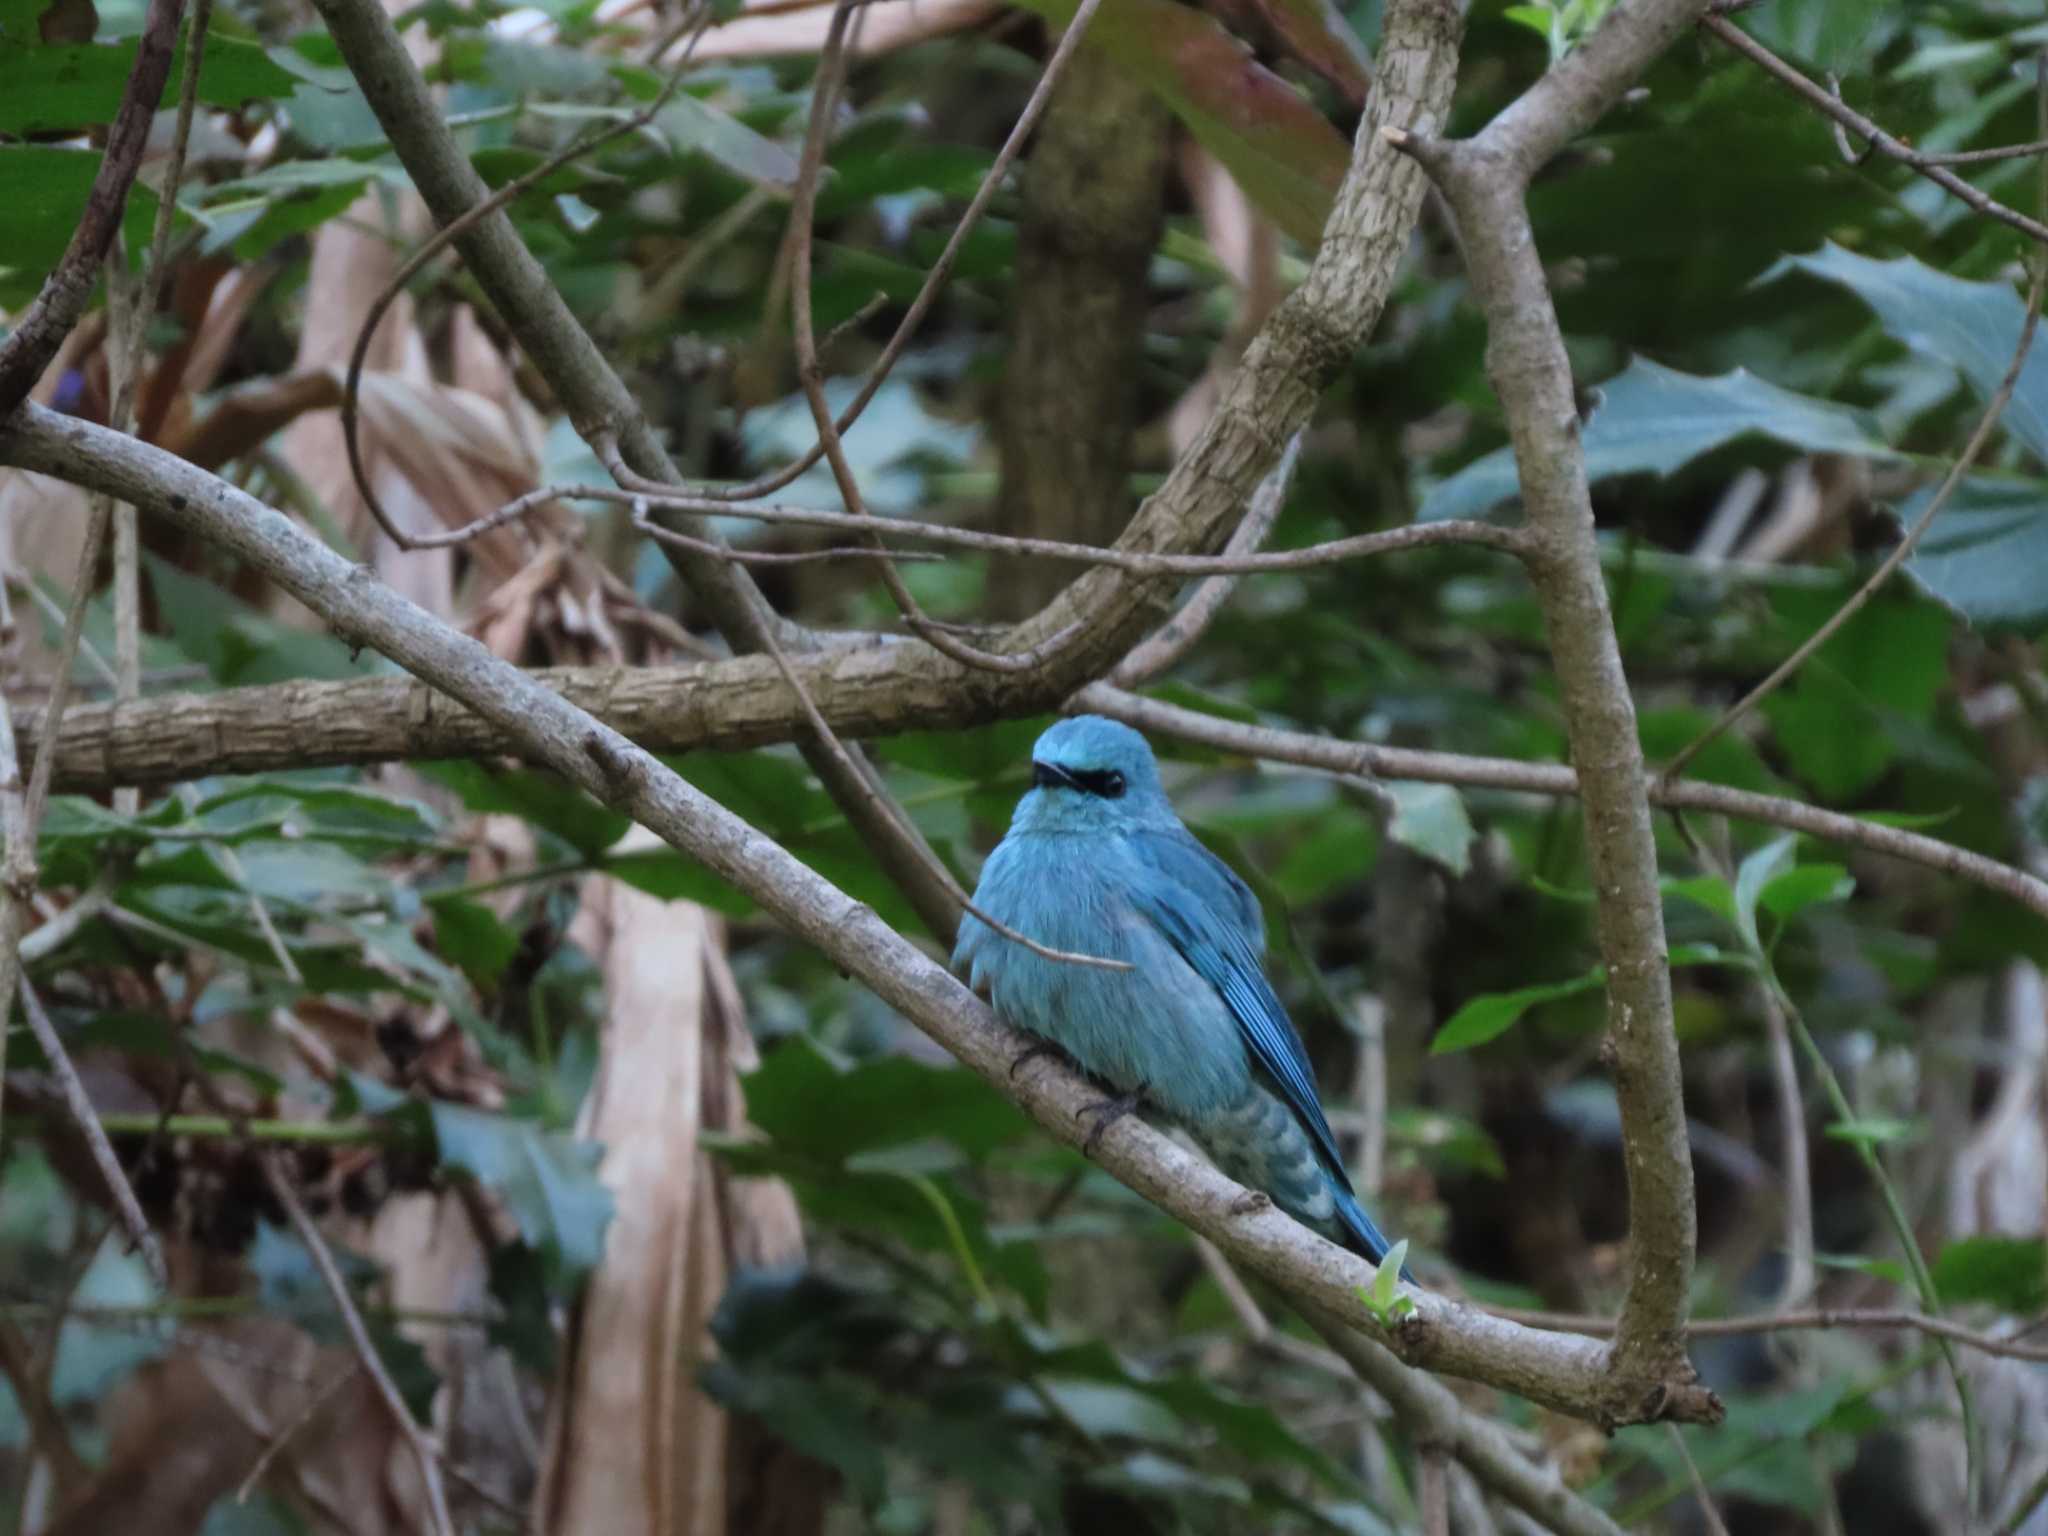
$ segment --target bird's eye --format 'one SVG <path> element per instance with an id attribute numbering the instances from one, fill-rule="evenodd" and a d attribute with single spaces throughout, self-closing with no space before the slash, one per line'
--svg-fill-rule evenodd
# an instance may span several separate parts
<path id="1" fill-rule="evenodd" d="M 1073 787 L 1091 796 L 1108 799 L 1120 798 L 1126 791 L 1126 780 L 1121 771 L 1107 769 L 1103 770 L 1069 770 L 1069 781 Z"/>

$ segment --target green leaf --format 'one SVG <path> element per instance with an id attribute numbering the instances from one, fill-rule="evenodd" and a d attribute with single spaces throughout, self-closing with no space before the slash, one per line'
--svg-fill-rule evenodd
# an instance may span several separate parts
<path id="1" fill-rule="evenodd" d="M 1918 586 L 1972 623 L 1983 626 L 2037 628 L 2048 619 L 2048 585 L 2039 575 L 2048 565 L 2048 481 L 1971 478 L 1965 478 L 1908 559 L 1905 571 Z M 1904 527 L 1915 525 L 1938 488 L 1929 484 L 1900 505 L 1898 515 Z"/>
<path id="2" fill-rule="evenodd" d="M 1505 1178 L 1505 1163 L 1496 1140 L 1474 1120 L 1440 1110 L 1405 1107 L 1389 1110 L 1386 1131 L 1390 1142 L 1416 1148 L 1425 1160 L 1455 1171 L 1476 1172 L 1495 1179 Z"/>
<path id="3" fill-rule="evenodd" d="M 97 151 L 43 144 L 0 144 L 0 205 L 9 210 L 5 248 L 0 250 L 0 309 L 17 310 L 37 292 L 45 275 L 58 264 L 78 224 L 103 156 Z M 147 247 L 155 215 L 156 198 L 139 182 L 131 191 L 123 219 L 123 234 L 134 260 Z"/>
<path id="4" fill-rule="evenodd" d="M 21 135 L 76 130 L 112 122 L 139 51 L 135 40 L 109 44 L 17 47 L 0 41 L 0 78 L 8 83 L 0 95 L 0 134 Z M 300 82 L 272 60 L 260 44 L 214 33 L 208 35 L 200 70 L 198 96 L 205 105 L 233 110 L 250 101 L 290 95 Z M 181 41 L 174 52 L 164 106 L 169 107 L 183 77 L 185 46 Z"/>
<path id="5" fill-rule="evenodd" d="M 336 679 L 368 673 L 369 661 L 331 634 L 282 623 L 230 595 L 215 584 L 192 575 L 155 556 L 144 553 L 148 584 L 175 642 L 191 659 L 204 665 L 220 685 L 240 685 L 287 681 L 307 677 Z"/>
<path id="6" fill-rule="evenodd" d="M 1931 1267 L 1937 1291 L 1945 1303 L 1983 1302 L 2010 1313 L 2031 1314 L 2048 1308 L 2048 1239 L 1978 1234 L 1945 1244 Z"/>
<path id="7" fill-rule="evenodd" d="M 1764 437 L 1801 450 L 1873 458 L 1897 458 L 1867 413 L 1781 389 L 1742 369 L 1714 378 L 1687 375 L 1639 357 L 1622 373 L 1600 387 L 1600 403 L 1583 430 L 1588 481 L 1646 472 L 1663 477 L 1708 452 L 1745 437 Z M 1429 492 L 1416 518 L 1421 522 L 1480 515 L 1517 494 L 1518 484 L 1511 450 L 1502 449 L 1474 461 Z"/>
<path id="8" fill-rule="evenodd" d="M 778 190 L 791 189 L 799 174 L 798 158 L 787 149 L 766 138 L 711 103 L 681 91 L 657 115 L 654 125 L 678 152 L 699 151 L 742 179 Z"/>
<path id="9" fill-rule="evenodd" d="M 469 898 L 449 897 L 431 902 L 437 946 L 442 955 L 460 967 L 475 985 L 488 985 L 496 981 L 519 950 L 520 938 L 491 908 Z"/>
<path id="10" fill-rule="evenodd" d="M 1678 896 L 1702 906 L 1732 924 L 1739 926 L 1734 892 L 1726 881 L 1717 876 L 1701 876 L 1686 878 L 1667 878 L 1659 882 L 1665 894 Z"/>
<path id="11" fill-rule="evenodd" d="M 1528 987 L 1507 993 L 1485 995 L 1468 1000 L 1436 1034 L 1429 1049 L 1434 1056 L 1472 1048 L 1487 1042 L 1506 1032 L 1531 1008 L 1601 987 L 1604 974 L 1597 968 L 1580 977 L 1561 982 Z"/>
<path id="12" fill-rule="evenodd" d="M 1917 1141 L 1925 1134 L 1925 1128 L 1920 1122 L 1892 1117 L 1870 1116 L 1837 1121 L 1825 1126 L 1825 1133 L 1830 1139 L 1872 1146 Z"/>
<path id="13" fill-rule="evenodd" d="M 899 1056 L 877 1057 L 849 1067 L 833 1063 L 808 1037 L 783 1041 L 744 1082 L 749 1121 L 779 1145 L 825 1163 L 840 1163 L 857 1153 L 937 1138 L 951 1144 L 974 1162 L 1027 1133 L 1030 1124 L 1018 1109 L 972 1072 L 962 1067 L 929 1065 Z"/>
<path id="14" fill-rule="evenodd" d="M 1797 772 L 1829 800 L 1848 800 L 1871 788 L 1898 758 L 1907 727 L 1930 724 L 1936 700 L 1947 681 L 1950 622 L 1938 607 L 1916 600 L 1875 602 L 1859 612 L 1821 647 L 1790 683 L 1764 701 L 1763 710 Z M 1810 635 L 1835 611 L 1840 597 L 1824 589 L 1776 594 L 1774 601 L 1796 636 Z"/>
<path id="15" fill-rule="evenodd" d="M 557 1267 L 557 1281 L 581 1276 L 602 1259 L 605 1232 L 612 1217 L 614 1201 L 596 1174 L 603 1147 L 508 1115 L 493 1114 L 438 1100 L 428 1100 L 426 1105 L 443 1161 L 475 1177 L 505 1200 L 526 1242 Z"/>
<path id="16" fill-rule="evenodd" d="M 1823 863 L 1799 866 L 1773 878 L 1758 895 L 1758 905 L 1782 921 L 1788 920 L 1809 906 L 1846 900 L 1854 891 L 1856 882 L 1842 865 Z"/>
<path id="17" fill-rule="evenodd" d="M 1469 1000 L 1445 1023 L 1431 1042 L 1431 1054 L 1445 1054 L 1488 1042 L 1512 1027 L 1529 1009 L 1604 986 L 1605 966 L 1596 966 L 1583 976 L 1560 982 L 1534 986 L 1507 993 L 1485 995 Z M 1670 950 L 1666 962 L 1673 968 L 1696 965 L 1747 966 L 1746 958 L 1727 954 L 1711 943 L 1677 945 Z"/>
<path id="18" fill-rule="evenodd" d="M 1888 333 L 1908 348 L 1956 366 L 1981 400 L 1989 401 L 2010 367 L 2024 322 L 2025 304 L 2010 284 L 1959 279 L 1905 256 L 1889 261 L 1866 258 L 1830 243 L 1813 255 L 1787 258 L 1773 273 L 1795 269 L 1846 288 L 1868 304 Z M 2048 461 L 2048 349 L 2031 348 L 2002 422 L 2041 460 Z"/>
<path id="19" fill-rule="evenodd" d="M 554 834 L 586 859 L 597 862 L 631 825 L 629 818 L 600 804 L 578 787 L 552 775 L 531 770 L 495 767 L 474 761 L 461 760 L 419 765 L 418 771 L 455 793 L 472 812 L 513 814 Z"/>
<path id="20" fill-rule="evenodd" d="M 1773 50 L 1822 71 L 1845 73 L 1866 59 L 1895 34 L 1905 18 L 1879 0 L 1775 0 L 1772 5 L 1745 13 L 1739 23 Z"/>
<path id="21" fill-rule="evenodd" d="M 1470 849 L 1476 835 L 1461 796 L 1452 786 L 1400 781 L 1386 785 L 1399 806 L 1387 827 L 1390 837 L 1444 867 L 1453 875 L 1464 875 L 1470 867 Z"/>
<path id="22" fill-rule="evenodd" d="M 1857 1254 L 1822 1254 L 1816 1254 L 1816 1264 L 1821 1267 L 1868 1274 L 1902 1287 L 1909 1283 L 1909 1276 L 1903 1263 L 1897 1260 L 1878 1258 Z"/>
<path id="23" fill-rule="evenodd" d="M 1746 856 L 1739 867 L 1733 895 L 1734 921 L 1748 948 L 1755 954 L 1763 954 L 1763 948 L 1756 916 L 1758 903 L 1763 889 L 1792 866 L 1797 846 L 1797 834 L 1787 833 L 1773 839 Z"/>

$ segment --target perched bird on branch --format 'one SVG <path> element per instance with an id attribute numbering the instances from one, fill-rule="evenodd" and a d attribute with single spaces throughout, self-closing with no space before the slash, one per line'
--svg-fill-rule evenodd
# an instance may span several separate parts
<path id="1" fill-rule="evenodd" d="M 1033 786 L 1018 804 L 1007 835 L 989 857 L 972 900 L 998 927 L 967 914 L 951 963 L 1008 1023 L 1057 1048 L 1119 1095 L 1099 1106 L 1090 1145 L 1114 1119 L 1138 1107 L 1187 1132 L 1225 1172 L 1324 1236 L 1378 1263 L 1390 1244 L 1355 1198 L 1299 1038 L 1263 971 L 1264 927 L 1257 899 L 1241 879 L 1185 829 L 1163 791 L 1153 753 L 1138 732 L 1106 718 L 1082 715 L 1051 726 L 1033 747 Z M 1035 952 L 999 927 L 1067 955 L 1123 962 L 1116 970 Z"/>

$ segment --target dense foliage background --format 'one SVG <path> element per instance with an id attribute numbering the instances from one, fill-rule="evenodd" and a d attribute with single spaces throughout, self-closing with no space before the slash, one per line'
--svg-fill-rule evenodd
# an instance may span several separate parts
<path id="1" fill-rule="evenodd" d="M 411 1400 L 444 1437 L 467 1530 L 578 1529 L 579 1499 L 648 1505 L 676 1532 L 1380 1531 L 1416 1528 L 1413 1446 L 1399 1425 L 1169 1220 L 1064 1148 L 716 879 L 555 780 L 502 763 L 462 761 L 202 779 L 140 800 L 60 796 L 41 832 L 41 923 L 23 953 L 171 1257 L 166 1295 L 123 1241 L 27 1030 L 9 1038 L 0 1194 L 0 1524 L 22 1531 L 378 1532 L 422 1529 L 409 1461 L 377 1412 L 258 1159 L 283 1148 Z M 1846 160 L 1822 118 L 1704 35 L 1689 40 L 1534 188 L 1533 213 L 1580 384 L 1617 622 L 1651 759 L 1674 753 L 1844 602 L 1971 429 L 2020 338 L 2022 240 L 1881 157 Z M 1701 1219 L 1700 1317 L 1804 1306 L 1943 1309 L 1977 1329 L 2048 1313 L 2048 926 L 2015 903 L 1920 868 L 1739 823 L 1660 820 Z M 1348 153 L 1377 6 L 1111 0 L 1048 127 L 1089 169 L 1070 183 L 1027 160 L 848 445 L 873 509 L 933 521 L 1106 542 L 1184 444 L 1250 328 L 1299 274 Z M 1622 1270 L 1622 1165 L 1575 805 L 1521 793 L 1346 782 L 1159 742 L 1183 816 L 1265 901 L 1276 974 L 1380 1218 L 1430 1285 L 1513 1308 L 1611 1316 Z M 333 426 L 339 370 L 365 309 L 426 221 L 332 44 L 298 5 L 216 5 L 169 286 L 142 371 L 141 433 L 257 491 L 519 663 L 657 663 L 704 651 L 704 622 L 618 507 L 575 507 L 453 553 L 401 553 L 365 519 Z M 727 480 L 774 467 L 813 440 L 790 356 L 788 210 L 824 11 L 782 4 L 721 11 L 661 113 L 513 202 L 519 230 L 697 476 Z M 2034 354 L 1991 452 L 1897 580 L 1690 772 L 1917 829 L 2039 871 L 2048 834 L 2048 357 Z M 1699 1338 L 1694 1357 L 1730 1407 L 1722 1427 L 1599 1432 L 1476 1388 L 1468 1393 L 1631 1529 L 1702 1531 L 1700 1485 L 1737 1532 L 1959 1530 L 1967 1387 L 1982 1507 L 2009 1511 L 2048 1466 L 2044 1366 L 1940 1349 L 1920 1333 L 1835 1328 Z M 1488 550 L 1443 549 L 1250 579 L 1156 695 L 1198 710 L 1362 740 L 1544 762 L 1565 746 L 1537 608 L 1517 567 Z M 928 0 L 871 8 L 818 197 L 813 310 L 835 403 L 873 362 L 1036 82 L 1057 0 L 1019 11 Z M 1509 514 L 1514 476 L 1447 210 L 1431 203 L 1380 331 L 1326 399 L 1271 548 L 1440 517 Z M 431 262 L 375 338 L 362 409 L 377 484 L 399 515 L 455 524 L 548 477 L 601 475 L 456 265 Z M 656 95 L 666 7 L 435 3 L 400 19 L 492 184 Z M 1740 24 L 1916 146 L 1943 151 L 2034 139 L 2036 7 L 1767 0 Z M 0 308 L 23 306 L 69 237 L 132 54 L 140 7 L 0 0 Z M 216 552 L 144 526 L 145 692 L 202 691 L 382 671 Z M 1037 719 L 872 743 L 892 790 L 968 885 L 1025 784 Z M 907 930 L 919 925 L 791 747 L 682 758 L 683 774 Z M 0 471 L 17 642 L 8 695 L 33 709 L 77 574 L 83 493 Z M 1453 128 L 1486 122 L 1606 7 L 1474 7 Z M 1065 570 L 953 550 L 903 573 L 936 618 L 980 622 L 1022 611 Z M 868 565 L 761 566 L 777 605 L 809 622 L 871 629 L 893 617 Z M 111 367 L 104 307 L 69 344 L 43 395 L 103 420 Z M 1087 484 L 1032 475 L 1063 433 L 1063 390 L 1107 416 Z M 1812 1263 L 1787 1244 L 1786 1084 L 1810 1155 Z M 665 1486 L 589 1487 L 609 1443 L 656 1435 Z M 2040 217 L 2031 160 L 1965 166 L 1964 175 Z M 748 548 L 814 550 L 828 535 L 730 518 L 721 531 Z M 95 598 L 76 687 L 103 693 L 114 620 Z M 1458 1481 L 1455 1528 L 1522 1530 Z M 1056 285 L 1115 247 L 1085 319 Z M 140 261 L 154 199 L 136 191 L 130 260 Z M 839 505 L 822 468 L 787 498 Z"/>

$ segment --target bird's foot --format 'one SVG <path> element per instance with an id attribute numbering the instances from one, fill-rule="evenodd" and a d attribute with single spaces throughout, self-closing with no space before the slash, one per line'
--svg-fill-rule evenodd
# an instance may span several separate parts
<path id="1" fill-rule="evenodd" d="M 1231 1208 L 1231 1214 L 1237 1216 L 1246 1216 L 1260 1212 L 1270 1207 L 1273 1203 L 1270 1197 L 1262 1191 L 1248 1190 L 1235 1200 Z"/>
<path id="2" fill-rule="evenodd" d="M 1041 1041 L 1030 1046 L 1018 1055 L 1012 1062 L 1009 1075 L 1013 1080 L 1024 1066 L 1033 1060 L 1043 1057 L 1064 1058 L 1065 1052 L 1058 1046 L 1049 1042 Z"/>
<path id="3" fill-rule="evenodd" d="M 1076 1112 L 1076 1118 L 1093 1117 L 1094 1123 L 1082 1146 L 1084 1154 L 1092 1155 L 1105 1131 L 1112 1125 L 1139 1107 L 1143 1099 L 1143 1086 L 1136 1090 L 1086 1106 Z"/>

